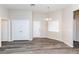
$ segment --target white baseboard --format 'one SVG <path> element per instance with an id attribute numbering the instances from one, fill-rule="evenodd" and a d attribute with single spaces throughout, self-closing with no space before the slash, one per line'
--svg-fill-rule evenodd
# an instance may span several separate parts
<path id="1" fill-rule="evenodd" d="M 64 42 L 65 44 L 72 48 L 74 47 L 74 46 L 66 42 Z"/>

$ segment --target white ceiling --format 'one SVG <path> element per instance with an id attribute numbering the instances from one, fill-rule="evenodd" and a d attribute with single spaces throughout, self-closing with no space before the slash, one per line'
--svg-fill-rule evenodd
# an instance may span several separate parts
<path id="1" fill-rule="evenodd" d="M 35 4 L 35 6 L 30 6 L 30 4 L 5 4 L 3 5 L 6 9 L 7 8 L 11 10 L 19 9 L 24 10 L 32 10 L 36 12 L 48 12 L 48 5 L 50 7 L 49 11 L 53 11 L 58 10 L 64 8 L 68 6 L 68 4 Z"/>

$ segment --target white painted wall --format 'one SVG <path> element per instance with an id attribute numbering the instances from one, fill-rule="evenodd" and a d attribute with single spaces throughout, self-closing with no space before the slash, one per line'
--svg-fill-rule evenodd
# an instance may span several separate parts
<path id="1" fill-rule="evenodd" d="M 50 14 L 51 19 L 52 17 L 52 21 L 53 21 L 57 20 L 59 23 L 59 32 L 49 32 L 48 30 L 48 36 L 47 37 L 51 39 L 55 39 L 61 41 L 62 41 L 62 10 L 58 10 L 60 11 L 55 11 Z"/>
<path id="2" fill-rule="evenodd" d="M 8 21 L 8 10 L 1 5 L 0 6 L 0 48 L 1 46 L 1 40 L 2 42 L 1 37 L 2 39 L 1 34 L 1 22 L 2 24 L 1 20 L 3 19 L 7 19 Z"/>
<path id="3" fill-rule="evenodd" d="M 30 37 L 29 37 L 29 40 L 32 40 L 32 11 L 31 10 L 9 10 L 9 17 L 10 17 L 10 20 L 12 22 L 12 20 L 28 20 L 30 24 L 29 30 L 30 29 L 30 32 L 28 30 L 29 34 L 28 34 Z M 16 30 L 19 31 L 19 29 Z M 19 33 L 17 35 L 19 35 Z M 16 40 L 18 40 L 16 39 Z M 11 25 L 12 26 L 12 25 Z M 13 29 L 12 30 L 13 30 Z M 12 35 L 12 34 L 11 34 Z M 29 34 L 30 34 L 30 35 Z M 12 36 L 11 36 L 12 37 Z M 18 36 L 17 36 L 18 37 Z"/>
<path id="4" fill-rule="evenodd" d="M 72 47 L 73 45 L 73 14 L 72 9 L 71 11 L 68 7 L 66 10 L 65 8 L 63 12 L 63 16 L 62 23 L 63 23 L 62 28 L 63 32 L 62 37 L 64 42 L 68 45 Z"/>
<path id="5" fill-rule="evenodd" d="M 72 47 L 73 47 L 73 41 L 74 37 L 73 34 L 74 36 L 73 26 L 74 22 L 73 19 L 74 21 L 73 16 L 73 11 L 77 10 L 78 8 L 79 10 L 79 5 L 75 4 L 77 5 L 71 5 L 66 8 L 65 8 L 60 11 L 60 9 L 58 12 L 58 10 L 53 13 L 52 14 L 52 19 L 55 20 L 53 19 L 58 19 L 60 23 L 59 27 L 60 25 L 60 31 L 61 32 L 57 33 L 48 32 L 48 38 L 56 39 L 62 41 L 68 45 Z"/>
<path id="6" fill-rule="evenodd" d="M 74 35 L 73 37 L 74 33 L 73 27 L 74 28 L 73 26 L 74 22 L 73 11 L 77 10 L 78 8 L 79 10 L 79 5 L 76 4 L 74 5 L 75 4 L 71 5 L 63 10 L 63 15 L 62 24 L 63 22 L 62 27 L 62 36 L 63 42 L 72 47 L 73 47 L 73 43 Z"/>
<path id="7" fill-rule="evenodd" d="M 1 5 L 0 6 L 0 18 L 3 19 L 8 19 L 9 18 L 8 14 L 8 10 L 4 7 Z"/>
<path id="8" fill-rule="evenodd" d="M 40 36 L 38 37 L 42 38 L 46 38 L 47 36 L 47 25 L 48 25 L 46 20 L 45 22 L 45 19 L 46 15 L 42 13 L 33 13 L 33 21 L 39 21 L 41 23 L 40 26 Z"/>
<path id="9" fill-rule="evenodd" d="M 53 33 L 51 32 L 47 34 L 49 34 L 49 38 L 53 38 L 59 40 L 63 41 L 63 42 L 72 47 L 73 47 L 73 41 L 74 37 L 73 34 L 74 36 L 73 26 L 74 22 L 73 19 L 74 21 L 73 16 L 73 11 L 77 10 L 78 8 L 79 10 L 79 5 L 75 4 L 77 5 L 71 5 L 65 8 L 60 11 L 60 9 L 58 12 L 58 10 L 52 14 L 54 16 L 51 18 L 55 19 L 59 19 L 60 23 L 59 27 L 60 25 L 60 33 L 59 34 L 57 33 Z M 59 39 L 59 38 L 60 38 L 61 39 Z"/>
<path id="10" fill-rule="evenodd" d="M 79 9 L 79 5 L 76 4 L 74 5 L 75 4 L 71 5 L 61 10 L 61 12 L 60 11 L 57 11 L 52 14 L 54 16 L 52 17 L 53 19 L 59 19 L 60 20 L 60 33 L 59 34 L 58 33 L 52 33 L 52 32 L 49 33 L 48 31 L 48 36 L 49 36 L 49 38 L 56 38 L 57 40 L 60 40 L 67 44 L 67 45 L 69 45 L 70 47 L 73 47 L 73 40 L 74 40 L 74 29 L 73 28 L 75 27 L 73 25 L 74 24 L 73 11 L 78 10 Z M 55 36 L 58 35 L 58 36 Z M 58 39 L 57 38 L 58 38 Z M 59 39 L 60 38 L 60 39 Z"/>

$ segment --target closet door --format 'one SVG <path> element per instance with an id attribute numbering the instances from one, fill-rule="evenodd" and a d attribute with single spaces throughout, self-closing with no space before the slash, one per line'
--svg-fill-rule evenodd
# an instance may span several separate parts
<path id="1" fill-rule="evenodd" d="M 30 23 L 29 25 L 29 20 L 12 20 L 12 40 L 29 40 L 30 36 L 30 25 L 29 27 Z"/>

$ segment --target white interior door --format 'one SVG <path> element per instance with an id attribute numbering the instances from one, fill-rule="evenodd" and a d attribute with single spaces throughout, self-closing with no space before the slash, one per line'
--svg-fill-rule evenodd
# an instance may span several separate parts
<path id="1" fill-rule="evenodd" d="M 40 37 L 40 25 L 41 25 L 40 21 L 33 21 L 33 37 Z"/>
<path id="2" fill-rule="evenodd" d="M 2 20 L 2 24 L 1 29 L 2 27 L 1 33 L 2 31 L 1 37 L 2 35 L 2 41 L 8 41 L 8 33 L 9 35 L 8 30 L 8 20 Z"/>
<path id="3" fill-rule="evenodd" d="M 30 25 L 29 27 L 30 23 L 29 25 L 29 20 L 12 20 L 12 40 L 29 40 L 30 36 Z"/>

